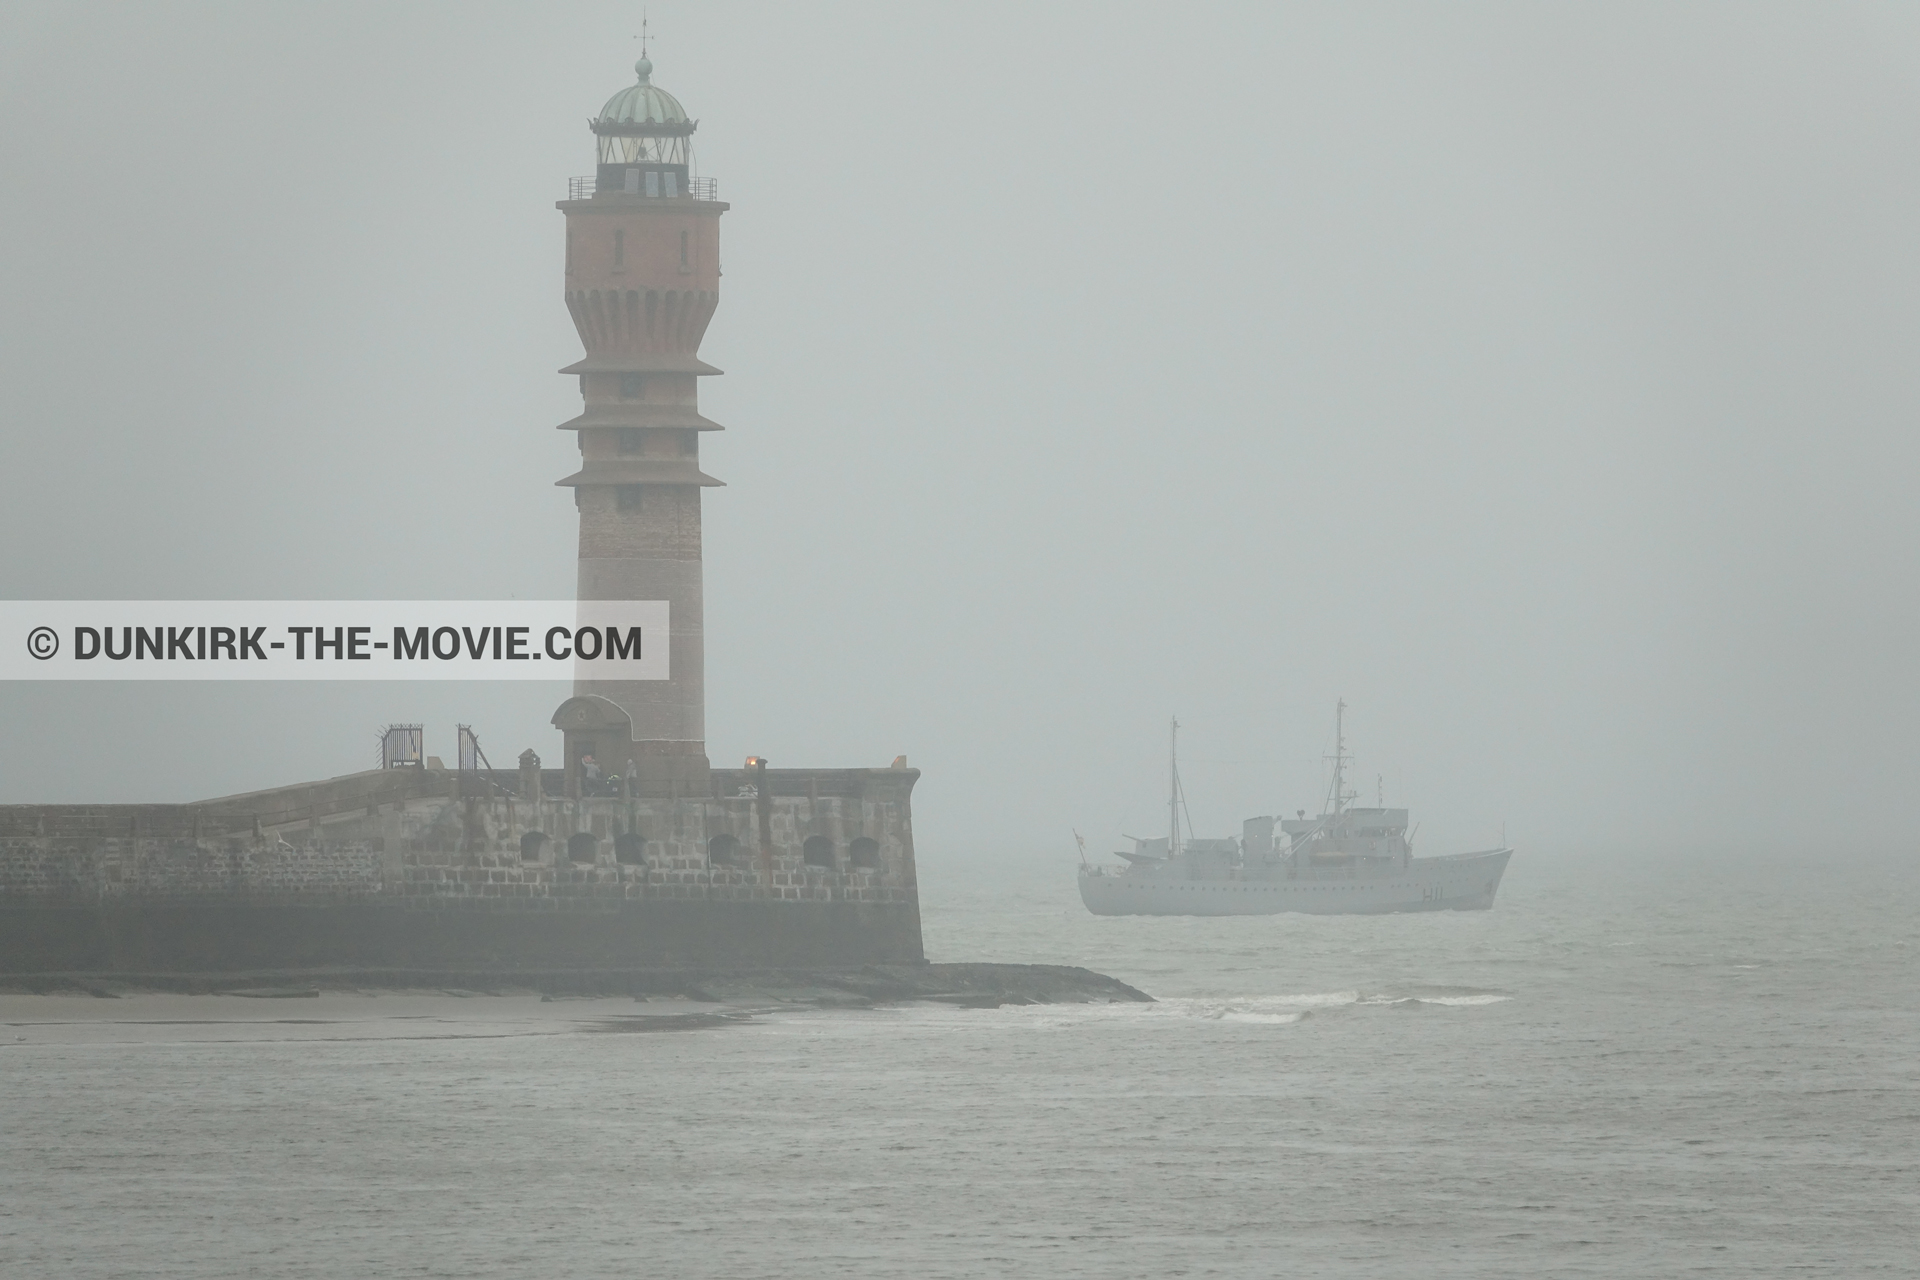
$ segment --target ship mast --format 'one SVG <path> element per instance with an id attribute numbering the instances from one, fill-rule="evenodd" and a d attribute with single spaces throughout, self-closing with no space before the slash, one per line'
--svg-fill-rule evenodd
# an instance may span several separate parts
<path id="1" fill-rule="evenodd" d="M 1357 798 L 1357 792 L 1349 792 L 1345 786 L 1344 766 L 1347 761 L 1344 744 L 1344 699 L 1337 701 L 1336 718 L 1336 749 L 1333 759 L 1333 776 L 1331 794 L 1330 815 L 1337 817 L 1342 813 L 1347 801 Z"/>
<path id="2" fill-rule="evenodd" d="M 1169 812 L 1170 828 L 1168 854 L 1169 858 L 1179 857 L 1180 851 L 1178 810 L 1180 789 L 1177 765 L 1177 740 L 1178 722 L 1176 717 L 1170 720 L 1169 758 L 1170 778 Z"/>

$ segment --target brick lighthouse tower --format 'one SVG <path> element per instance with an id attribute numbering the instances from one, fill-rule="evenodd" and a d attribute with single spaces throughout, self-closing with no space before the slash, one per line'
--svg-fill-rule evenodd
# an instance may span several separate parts
<path id="1" fill-rule="evenodd" d="M 697 379 L 722 372 L 698 359 L 699 344 L 718 303 L 718 220 L 728 206 L 716 200 L 714 182 L 691 173 L 691 138 L 697 126 L 674 97 L 651 83 L 652 63 L 642 54 L 635 83 L 612 96 L 590 126 L 598 145 L 595 177 L 574 180 L 569 199 L 557 204 L 566 219 L 565 299 L 587 355 L 560 372 L 578 376 L 585 411 L 559 428 L 577 433 L 582 469 L 556 483 L 573 489 L 579 516 L 578 599 L 665 600 L 670 608 L 670 679 L 644 682 L 579 681 L 552 721 L 565 735 L 568 778 L 578 778 L 581 757 L 592 754 L 604 771 L 636 778 L 642 795 L 704 794 L 711 784 L 704 729 L 701 490 L 722 483 L 699 470 L 699 435 L 723 429 L 697 412 Z"/>

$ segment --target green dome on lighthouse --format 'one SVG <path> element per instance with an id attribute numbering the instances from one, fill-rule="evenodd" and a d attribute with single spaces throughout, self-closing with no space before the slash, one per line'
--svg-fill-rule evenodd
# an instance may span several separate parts
<path id="1" fill-rule="evenodd" d="M 653 68 L 651 61 L 644 56 L 634 65 L 639 82 L 613 95 L 606 103 L 597 119 L 598 124 L 677 124 L 687 122 L 688 118 L 680 103 L 669 93 L 653 85 L 650 78 Z"/>
<path id="2" fill-rule="evenodd" d="M 676 98 L 651 83 L 653 65 L 644 52 L 635 66 L 638 82 L 612 96 L 588 126 L 596 136 L 599 167 L 596 180 L 598 190 L 673 196 L 686 192 L 691 174 L 691 136 L 697 127 Z"/>

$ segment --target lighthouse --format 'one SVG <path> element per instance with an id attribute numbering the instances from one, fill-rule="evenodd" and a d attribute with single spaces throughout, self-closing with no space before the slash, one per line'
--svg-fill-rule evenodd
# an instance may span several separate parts
<path id="1" fill-rule="evenodd" d="M 697 125 L 675 97 L 652 83 L 653 64 L 642 54 L 634 83 L 615 93 L 589 125 L 597 144 L 594 176 L 571 180 L 569 198 L 557 204 L 565 219 L 565 301 L 586 355 L 560 372 L 578 378 L 583 412 L 559 426 L 577 437 L 581 468 L 555 483 L 573 491 L 579 522 L 577 595 L 580 600 L 665 600 L 669 606 L 669 679 L 650 681 L 580 680 L 552 719 L 564 736 L 568 779 L 578 779 L 584 757 L 634 780 L 641 795 L 703 795 L 712 783 L 705 743 L 702 608 L 702 490 L 723 484 L 700 470 L 700 436 L 723 428 L 698 412 L 698 380 L 722 372 L 698 358 L 700 343 L 718 304 L 720 215 L 730 207 L 718 201 L 713 179 L 694 176 L 692 142 Z"/>
<path id="2" fill-rule="evenodd" d="M 381 769 L 187 805 L 0 807 L 0 974 L 246 972 L 308 968 L 563 973 L 568 981 L 640 982 L 633 972 L 924 965 L 910 800 L 919 775 L 900 754 L 886 767 L 814 768 L 750 757 L 745 768 L 710 767 L 704 736 L 701 491 L 720 484 L 700 470 L 700 438 L 721 428 L 698 412 L 698 379 L 720 373 L 699 359 L 700 342 L 717 305 L 719 204 L 712 180 L 693 174 L 693 122 L 673 97 L 655 86 L 644 51 L 635 78 L 590 121 L 598 163 L 558 204 L 565 226 L 564 299 L 585 352 L 562 372 L 578 381 L 582 411 L 559 426 L 579 447 L 579 468 L 556 483 L 574 494 L 578 524 L 577 594 L 588 617 L 595 601 L 666 603 L 669 634 L 644 633 L 648 657 L 668 649 L 668 680 L 580 679 L 552 717 L 565 739 L 564 771 L 547 768 L 529 747 L 514 771 L 494 769 L 475 751 L 451 771 L 416 750 L 403 769 L 384 752 Z M 586 786 L 586 756 L 628 784 Z M 995 980 L 972 974 L 930 980 L 942 991 Z M 886 992 L 919 989 L 882 976 Z"/>

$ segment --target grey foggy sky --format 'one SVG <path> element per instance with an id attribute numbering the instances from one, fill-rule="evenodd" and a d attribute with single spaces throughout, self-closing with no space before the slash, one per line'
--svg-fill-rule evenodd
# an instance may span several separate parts
<path id="1" fill-rule="evenodd" d="M 730 430 L 703 442 L 706 538 L 709 754 L 723 766 L 757 750 L 781 766 L 915 765 L 922 856 L 1069 850 L 1162 825 L 1165 717 L 1184 721 L 1188 794 L 1202 835 L 1319 800 L 1335 696 L 1345 695 L 1365 793 L 1414 807 L 1426 853 L 1510 838 L 1524 850 L 1908 847 L 1916 733 L 1916 303 L 1920 274 L 1920 10 L 1896 5 L 655 4 L 655 79 L 699 118 L 698 168 L 720 182 L 724 280 L 701 407 Z M 16 598 L 476 598 L 572 595 L 575 511 L 553 481 L 574 469 L 574 334 L 560 299 L 564 179 L 593 169 L 586 119 L 632 78 L 640 5 L 102 5 L 11 3 L 0 9 L 0 354 L 6 595 Z M 8 686 L 0 800 L 185 800 L 365 768 L 379 723 L 422 719 L 438 755 L 467 720 L 502 766 L 527 745 L 556 760 L 558 685 Z"/>

